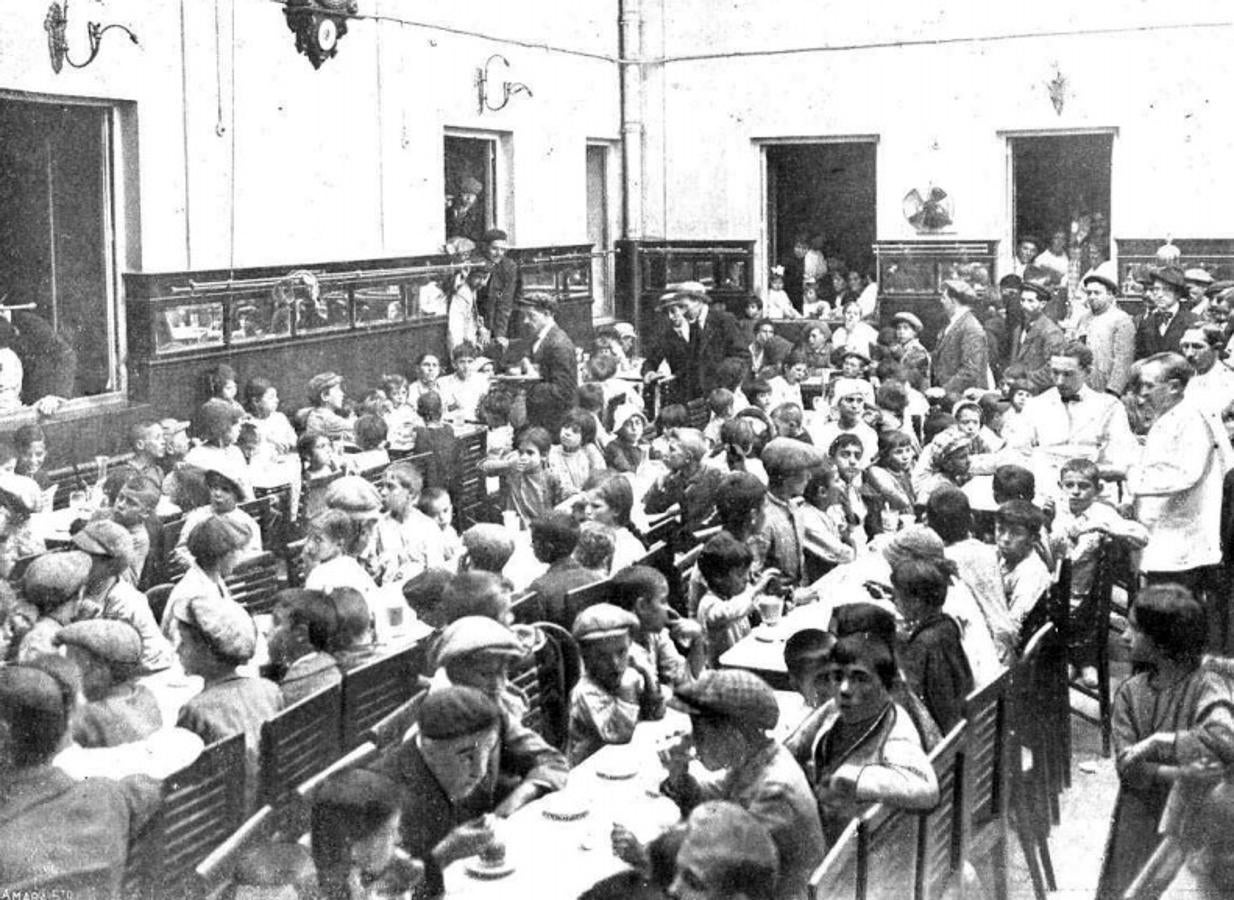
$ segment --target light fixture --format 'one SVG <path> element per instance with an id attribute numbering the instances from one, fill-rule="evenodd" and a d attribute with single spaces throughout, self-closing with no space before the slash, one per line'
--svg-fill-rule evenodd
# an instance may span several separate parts
<path id="1" fill-rule="evenodd" d="M 1046 83 L 1048 95 L 1057 115 L 1062 116 L 1067 96 L 1070 92 L 1068 80 L 1056 63 L 1054 77 Z"/>
<path id="2" fill-rule="evenodd" d="M 96 22 L 87 22 L 87 32 L 90 49 L 89 55 L 83 62 L 76 62 L 70 57 L 68 43 L 65 35 L 68 18 L 68 0 L 62 6 L 58 0 L 52 0 L 43 25 L 48 36 L 48 46 L 51 65 L 55 73 L 60 73 L 65 62 L 75 68 L 84 68 L 94 61 L 99 52 L 103 35 L 114 28 L 124 32 L 134 44 L 138 44 L 138 38 L 128 27 L 118 24 L 103 25 Z"/>
<path id="3" fill-rule="evenodd" d="M 533 92 L 526 84 L 519 82 L 502 81 L 500 102 L 495 106 L 488 99 L 488 85 L 490 78 L 489 70 L 494 61 L 498 61 L 508 69 L 510 65 L 507 59 L 501 54 L 493 54 L 486 61 L 484 66 L 476 70 L 477 105 L 478 113 L 483 114 L 486 109 L 493 112 L 501 110 L 506 106 L 513 95 L 524 92 L 528 97 L 533 97 Z"/>
<path id="4" fill-rule="evenodd" d="M 347 18 L 356 15 L 358 10 L 356 0 L 286 0 L 284 11 L 288 27 L 295 35 L 297 51 L 307 56 L 316 70 L 328 59 L 336 55 L 338 42 L 347 32 Z"/>

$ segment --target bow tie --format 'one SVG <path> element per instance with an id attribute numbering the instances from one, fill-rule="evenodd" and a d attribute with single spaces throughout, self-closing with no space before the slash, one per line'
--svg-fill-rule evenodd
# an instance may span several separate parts
<path id="1" fill-rule="evenodd" d="M 1060 393 L 1060 397 L 1063 403 L 1066 404 L 1078 403 L 1082 398 L 1077 394 L 1070 396 L 1065 396 Z"/>

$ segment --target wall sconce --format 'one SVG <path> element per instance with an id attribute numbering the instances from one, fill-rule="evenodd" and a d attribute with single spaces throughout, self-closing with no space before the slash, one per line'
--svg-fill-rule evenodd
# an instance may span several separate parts
<path id="1" fill-rule="evenodd" d="M 502 81 L 500 102 L 494 106 L 489 100 L 488 96 L 489 68 L 496 59 L 508 69 L 510 65 L 507 59 L 500 54 L 494 54 L 488 58 L 483 68 L 476 69 L 477 107 L 478 113 L 482 114 L 486 109 L 490 111 L 499 111 L 505 107 L 513 94 L 524 93 L 529 97 L 534 96 L 532 91 L 525 83 Z"/>
<path id="2" fill-rule="evenodd" d="M 87 32 L 90 49 L 89 55 L 83 62 L 77 62 L 70 58 L 66 32 L 68 17 L 68 0 L 65 0 L 63 8 L 57 0 L 52 1 L 43 24 L 48 36 L 48 46 L 51 65 L 55 73 L 59 74 L 65 62 L 75 68 L 84 68 L 94 61 L 99 52 L 103 35 L 110 30 L 118 29 L 124 32 L 134 44 L 138 44 L 138 38 L 129 28 L 120 24 L 102 25 L 96 22 L 87 22 Z"/>
<path id="3" fill-rule="evenodd" d="M 347 18 L 356 14 L 358 10 L 356 0 L 285 0 L 284 12 L 288 27 L 295 35 L 297 51 L 306 55 L 316 70 L 327 60 L 337 54 L 337 42 L 347 33 Z"/>

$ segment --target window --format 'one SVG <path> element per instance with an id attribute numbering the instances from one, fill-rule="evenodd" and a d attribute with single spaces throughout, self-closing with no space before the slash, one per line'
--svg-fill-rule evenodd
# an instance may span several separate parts
<path id="1" fill-rule="evenodd" d="M 20 400 L 26 406 L 49 394 L 68 398 L 93 397 L 118 391 L 123 387 L 119 365 L 112 210 L 112 108 L 107 106 L 0 98 L 0 251 L 0 292 L 14 333 L 8 338 L 21 364 Z M 3 355 L 0 359 L 0 398 L 11 383 L 3 372 Z M 208 322 L 179 322 L 182 329 L 211 329 Z M 2 403 L 0 412 L 12 411 L 14 403 Z"/>
<path id="2" fill-rule="evenodd" d="M 488 228 L 503 227 L 499 213 L 499 191 L 504 187 L 498 183 L 497 169 L 498 141 L 497 137 L 480 137 L 448 135 L 444 138 L 445 232 L 446 240 L 463 237 L 479 245 L 483 234 Z"/>

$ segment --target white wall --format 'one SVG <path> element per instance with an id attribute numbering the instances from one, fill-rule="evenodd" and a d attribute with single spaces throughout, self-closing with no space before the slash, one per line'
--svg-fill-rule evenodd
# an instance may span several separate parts
<path id="1" fill-rule="evenodd" d="M 443 241 L 443 130 L 449 126 L 507 132 L 514 150 L 514 240 L 522 245 L 585 242 L 585 139 L 619 137 L 617 69 L 611 62 L 386 21 L 353 20 L 336 56 L 317 71 L 298 53 L 279 6 L 266 0 L 130 0 L 126 3 L 73 0 L 69 40 L 81 57 L 85 19 L 130 24 L 142 42 L 136 48 L 117 32 L 108 33 L 98 59 L 86 69 L 52 74 L 42 24 L 47 7 L 18 0 L 0 0 L 0 91 L 132 102 L 134 135 L 125 136 L 136 151 L 133 182 L 139 222 L 129 222 L 132 266 L 146 271 L 222 268 L 435 253 Z M 540 0 L 515 6 L 496 0 L 433 6 L 388 0 L 361 0 L 361 12 L 430 19 L 455 29 L 602 54 L 616 53 L 616 0 Z M 503 112 L 477 114 L 474 72 L 495 51 L 510 59 L 509 79 L 531 85 L 535 97 L 516 96 Z"/>

